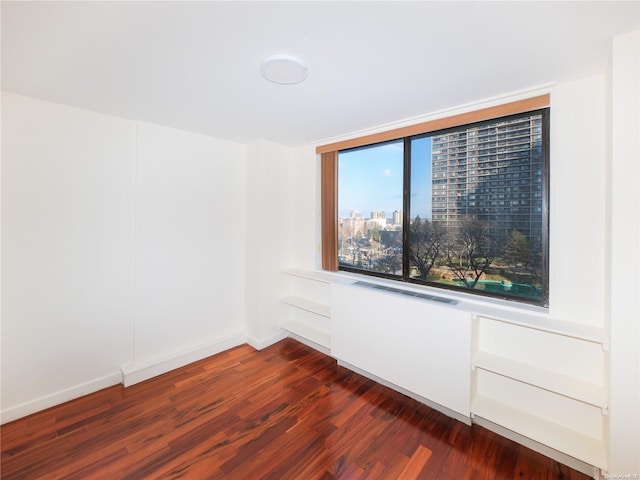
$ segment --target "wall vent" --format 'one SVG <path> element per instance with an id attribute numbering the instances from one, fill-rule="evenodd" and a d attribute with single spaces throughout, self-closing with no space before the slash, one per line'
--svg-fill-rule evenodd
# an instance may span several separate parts
<path id="1" fill-rule="evenodd" d="M 415 292 L 393 287 L 375 284 L 361 281 L 358 281 L 353 284 L 355 285 L 362 286 L 362 287 L 386 291 L 407 296 L 443 303 L 451 305 L 459 304 L 457 300 L 441 297 L 423 293 Z"/>

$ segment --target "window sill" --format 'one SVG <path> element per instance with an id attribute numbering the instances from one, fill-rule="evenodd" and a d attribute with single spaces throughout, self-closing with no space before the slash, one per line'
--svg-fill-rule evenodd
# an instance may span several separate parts
<path id="1" fill-rule="evenodd" d="M 402 282 L 341 271 L 331 272 L 319 270 L 313 271 L 308 271 L 297 269 L 287 269 L 288 272 L 295 271 L 297 275 L 302 275 L 332 283 L 353 284 L 360 282 L 376 286 L 386 287 L 392 290 L 399 290 L 403 292 L 397 292 L 380 289 L 380 293 L 390 295 L 401 295 L 405 293 L 411 296 L 418 294 L 436 297 L 440 299 L 450 300 L 456 303 L 437 302 L 444 307 L 465 311 L 476 316 L 485 316 L 503 322 L 549 332 L 601 344 L 605 350 L 608 349 L 608 336 L 605 328 L 563 319 L 558 319 L 551 316 L 548 308 L 541 307 L 503 300 L 461 293 L 425 286 L 419 286 Z"/>

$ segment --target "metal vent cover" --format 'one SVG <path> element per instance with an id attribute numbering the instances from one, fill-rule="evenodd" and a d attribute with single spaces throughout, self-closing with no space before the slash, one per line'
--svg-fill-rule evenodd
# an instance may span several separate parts
<path id="1" fill-rule="evenodd" d="M 416 298 L 439 302 L 445 304 L 454 305 L 459 304 L 457 300 L 446 298 L 428 294 L 410 291 L 398 288 L 370 283 L 361 281 L 358 281 L 353 284 L 367 288 L 381 290 Z"/>

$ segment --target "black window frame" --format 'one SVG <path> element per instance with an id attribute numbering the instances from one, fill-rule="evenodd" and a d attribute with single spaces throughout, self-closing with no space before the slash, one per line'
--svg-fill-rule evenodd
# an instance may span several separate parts
<path id="1" fill-rule="evenodd" d="M 453 291 L 454 292 L 499 299 L 519 303 L 529 304 L 547 308 L 549 304 L 549 215 L 550 179 L 550 107 L 536 109 L 440 129 L 354 147 L 337 150 L 338 154 L 402 141 L 404 145 L 403 213 L 402 237 L 402 275 L 392 274 L 357 268 L 339 264 L 338 270 L 362 275 L 382 278 L 395 281 Z M 514 295 L 446 284 L 432 281 L 417 279 L 410 276 L 410 261 L 409 256 L 411 212 L 411 144 L 413 140 L 444 135 L 472 128 L 478 128 L 498 122 L 514 120 L 539 114 L 541 118 L 541 145 L 542 153 L 541 192 L 542 216 L 541 229 L 541 268 L 542 286 L 540 298 Z M 432 157 L 432 168 L 437 160 Z M 433 169 L 430 182 L 434 183 Z M 501 153 L 497 152 L 495 156 L 496 160 Z M 504 140 L 506 149 L 509 142 Z M 526 186 L 531 186 L 534 182 L 529 182 Z"/>

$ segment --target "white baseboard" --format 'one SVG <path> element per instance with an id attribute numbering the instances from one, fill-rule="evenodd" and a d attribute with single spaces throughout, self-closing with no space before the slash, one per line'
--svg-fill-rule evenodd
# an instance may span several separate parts
<path id="1" fill-rule="evenodd" d="M 200 345 L 159 358 L 138 363 L 122 368 L 122 382 L 125 388 L 146 380 L 211 356 L 242 344 L 247 343 L 246 331 L 241 331 L 222 337 L 216 339 L 205 344 Z"/>
<path id="2" fill-rule="evenodd" d="M 0 424 L 4 424 L 46 409 L 121 383 L 127 387 L 221 352 L 248 342 L 245 331 L 239 331 L 204 344 L 151 361 L 147 361 L 124 367 L 119 371 L 32 401 L 0 411 Z M 273 344 L 281 339 L 274 337 L 255 344 L 267 347 L 270 340 Z M 286 337 L 285 333 L 282 338 Z"/>
<path id="3" fill-rule="evenodd" d="M 328 356 L 333 356 L 331 352 L 330 348 L 313 341 L 305 337 L 292 332 L 288 332 L 288 336 L 324 354 Z"/>
<path id="4" fill-rule="evenodd" d="M 416 400 L 443 414 L 469 426 L 471 425 L 471 421 L 470 417 L 439 404 L 396 385 L 366 371 L 348 363 L 338 360 L 338 365 L 342 366 L 374 381 L 380 384 Z"/>
<path id="5" fill-rule="evenodd" d="M 0 423 L 4 424 L 46 409 L 95 392 L 121 383 L 122 377 L 120 372 L 113 373 L 68 389 L 13 407 L 3 410 L 0 414 L 1 419 Z"/>
<path id="6" fill-rule="evenodd" d="M 595 479 L 599 478 L 600 472 L 598 468 L 584 462 L 552 448 L 530 439 L 526 437 L 478 416 L 473 416 L 473 423 L 483 427 L 539 453 L 559 462 Z"/>
<path id="7" fill-rule="evenodd" d="M 270 346 L 282 340 L 288 336 L 287 332 L 281 329 L 279 332 L 265 339 L 259 340 L 253 337 L 249 336 L 246 337 L 246 343 L 252 347 L 257 350 L 261 350 Z"/>

